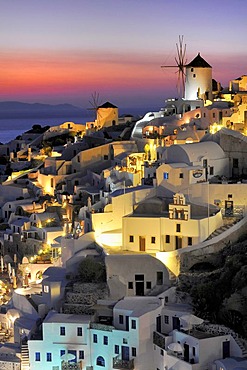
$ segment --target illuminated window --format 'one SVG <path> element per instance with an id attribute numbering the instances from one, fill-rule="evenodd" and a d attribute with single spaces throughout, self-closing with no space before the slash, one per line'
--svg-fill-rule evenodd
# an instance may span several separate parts
<path id="1" fill-rule="evenodd" d="M 134 242 L 134 237 L 135 236 L 131 235 L 129 237 L 129 242 Z"/>
<path id="2" fill-rule="evenodd" d="M 48 285 L 44 285 L 44 291 L 45 293 L 49 293 L 49 286 Z"/>

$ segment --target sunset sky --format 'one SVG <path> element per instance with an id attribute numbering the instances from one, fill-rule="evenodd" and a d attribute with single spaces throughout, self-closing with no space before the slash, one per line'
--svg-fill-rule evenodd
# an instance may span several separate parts
<path id="1" fill-rule="evenodd" d="M 213 77 L 227 87 L 229 80 L 247 73 L 247 45 L 246 41 L 247 29 L 247 0 L 116 0 L 0 0 L 0 101 L 15 100 L 24 102 L 59 103 L 70 103 L 86 108 L 93 92 L 98 91 L 103 102 L 108 100 L 120 107 L 155 108 L 162 106 L 164 98 L 176 96 L 176 70 L 166 70 L 159 68 L 163 64 L 173 64 L 176 53 L 176 44 L 179 35 L 184 35 L 187 46 L 187 62 L 193 59 L 199 51 L 213 68 Z"/>

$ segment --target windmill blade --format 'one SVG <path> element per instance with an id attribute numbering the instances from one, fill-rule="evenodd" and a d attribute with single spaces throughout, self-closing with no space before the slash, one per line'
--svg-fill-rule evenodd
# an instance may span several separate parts
<path id="1" fill-rule="evenodd" d="M 163 68 L 177 68 L 177 71 L 178 77 L 176 86 L 178 91 L 179 96 L 181 93 L 183 98 L 185 87 L 185 74 L 184 69 L 186 65 L 187 60 L 185 59 L 186 53 L 186 44 L 184 44 L 184 37 L 183 35 L 179 35 L 178 43 L 176 43 L 176 48 L 177 54 L 175 58 L 174 57 L 176 65 L 164 65 L 160 67 Z"/>

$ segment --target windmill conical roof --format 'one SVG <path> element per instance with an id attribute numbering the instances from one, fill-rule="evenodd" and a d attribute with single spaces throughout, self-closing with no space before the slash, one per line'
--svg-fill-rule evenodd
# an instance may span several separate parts
<path id="1" fill-rule="evenodd" d="M 186 67 L 203 68 L 212 68 L 201 56 L 199 52 L 198 54 L 190 63 L 186 65 Z"/>
<path id="2" fill-rule="evenodd" d="M 114 105 L 108 101 L 103 104 L 97 107 L 100 108 L 116 108 L 118 107 Z"/>

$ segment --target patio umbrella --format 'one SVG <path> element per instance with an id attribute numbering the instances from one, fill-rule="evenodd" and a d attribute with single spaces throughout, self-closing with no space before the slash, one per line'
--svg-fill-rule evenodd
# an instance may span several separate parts
<path id="1" fill-rule="evenodd" d="M 62 359 L 60 360 L 69 361 L 74 360 L 76 356 L 74 354 L 70 353 L 67 353 L 63 354 L 60 358 Z"/>
<path id="2" fill-rule="evenodd" d="M 168 345 L 168 349 L 174 352 L 183 352 L 184 348 L 183 347 L 180 343 L 176 342 L 172 343 Z"/>
<path id="3" fill-rule="evenodd" d="M 181 320 L 185 323 L 190 326 L 197 325 L 198 325 L 202 324 L 204 320 L 192 314 L 185 314 L 187 315 L 183 315 L 180 317 L 180 321 Z"/>

